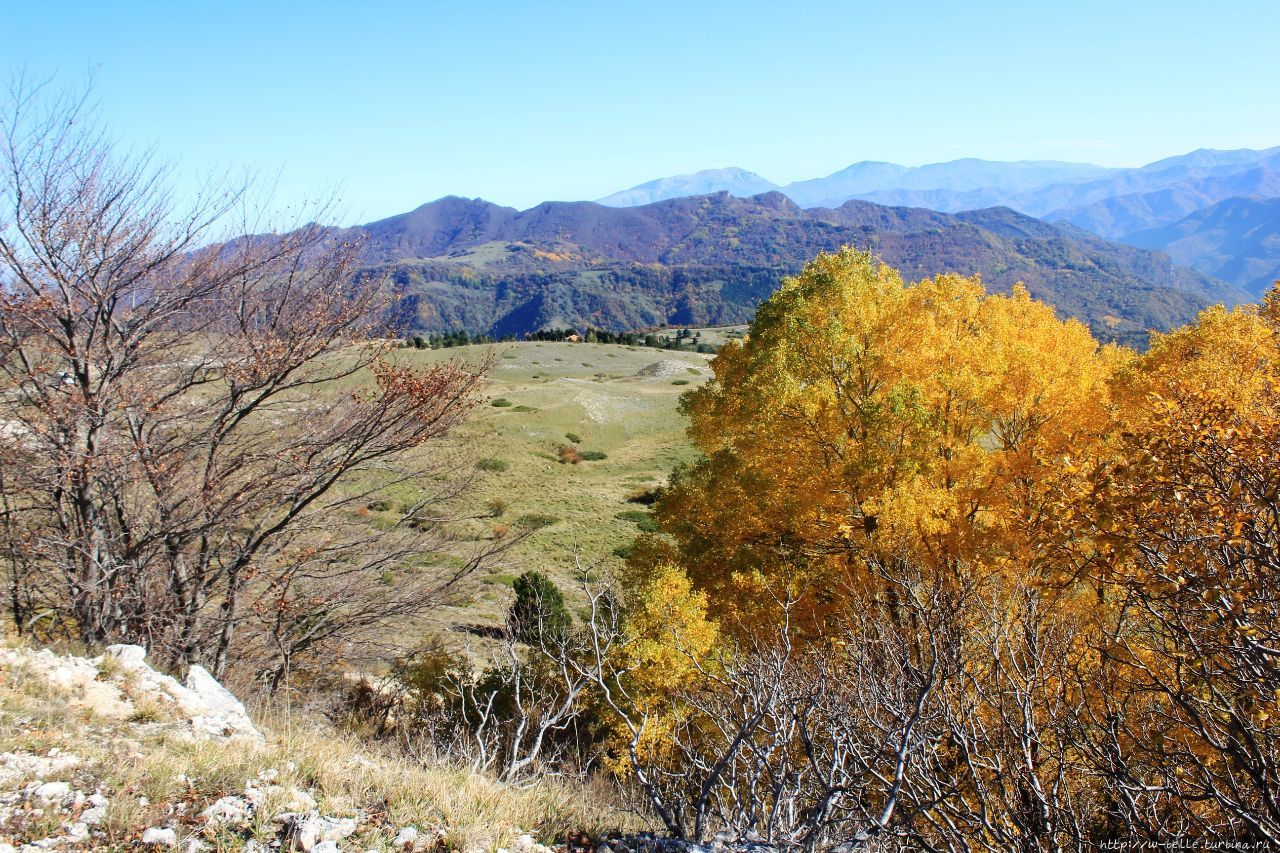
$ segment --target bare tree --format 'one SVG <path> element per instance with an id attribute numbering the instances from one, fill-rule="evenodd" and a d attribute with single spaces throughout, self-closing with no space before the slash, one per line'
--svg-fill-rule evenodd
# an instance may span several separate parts
<path id="1" fill-rule="evenodd" d="M 777 622 L 771 629 L 747 631 L 706 659 L 686 650 L 693 676 L 688 685 L 657 701 L 636 691 L 624 651 L 628 641 L 612 589 L 588 588 L 592 647 L 583 660 L 622 731 L 628 765 L 650 808 L 674 835 L 699 839 L 719 830 L 804 849 L 822 849 L 839 844 L 882 847 L 906 842 L 902 803 L 912 795 L 942 718 L 935 699 L 946 679 L 954 675 L 959 661 L 950 634 L 955 604 L 940 587 L 929 593 L 903 578 L 901 588 L 925 631 L 915 634 L 899 631 L 889 621 L 851 620 L 830 624 L 820 633 L 792 621 L 798 598 L 786 591 L 777 594 Z"/>
<path id="2" fill-rule="evenodd" d="M 17 86 L 0 131 L 0 403 L 5 549 L 10 561 L 13 616 L 20 629 L 73 636 L 90 643 L 124 640 L 146 643 L 167 663 L 201 662 L 221 675 L 241 652 L 246 621 L 264 614 L 256 605 L 275 600 L 292 625 L 277 637 L 277 673 L 286 671 L 302 646 L 440 604 L 462 572 L 434 573 L 426 564 L 448 544 L 440 529 L 415 530 L 430 513 L 425 503 L 408 509 L 394 536 L 372 537 L 350 522 L 352 513 L 382 488 L 413 479 L 440 463 L 430 455 L 477 402 L 485 367 L 452 362 L 414 371 L 386 360 L 387 342 L 374 337 L 387 304 L 381 282 L 357 275 L 358 248 L 316 225 L 218 243 L 212 239 L 219 223 L 250 231 L 256 221 L 230 218 L 244 198 L 243 190 L 208 193 L 182 211 L 166 189 L 165 173 L 147 159 L 118 155 L 76 100 L 47 100 L 40 88 Z M 304 585 L 311 595 L 342 595 L 327 617 L 299 635 L 294 593 Z M 374 571 L 394 574 L 407 585 L 391 596 L 364 581 Z"/>

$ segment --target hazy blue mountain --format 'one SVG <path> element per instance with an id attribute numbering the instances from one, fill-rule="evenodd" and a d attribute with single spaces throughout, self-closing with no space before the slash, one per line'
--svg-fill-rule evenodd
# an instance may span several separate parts
<path id="1" fill-rule="evenodd" d="M 903 175 L 911 170 L 907 167 L 891 163 L 872 161 L 857 162 L 826 177 L 790 183 L 781 191 L 802 207 L 836 207 L 848 200 L 896 185 Z"/>
<path id="2" fill-rule="evenodd" d="M 1201 210 L 1227 198 L 1252 196 L 1262 198 L 1280 197 L 1280 170 L 1269 168 L 1253 168 L 1246 172 L 1185 180 L 1159 190 L 1117 196 L 1087 205 L 1050 212 L 1043 217 L 1052 221 L 1066 221 L 1109 239 L 1122 239 L 1130 233 L 1176 222 L 1196 211 Z"/>
<path id="3" fill-rule="evenodd" d="M 1062 219 L 1111 238 L 1136 230 L 1172 222 L 1224 198 L 1240 195 L 1269 195 L 1275 192 L 1273 172 L 1280 173 L 1279 147 L 1259 151 L 1202 149 L 1130 169 L 1110 169 L 1090 164 L 1053 161 L 989 161 L 971 158 L 911 168 L 890 163 L 861 161 L 826 177 L 792 183 L 781 190 L 803 207 L 836 207 L 854 198 L 892 206 L 924 207 L 949 213 L 1004 205 L 1024 213 L 1053 220 Z M 605 202 L 617 206 L 644 204 L 656 199 L 695 194 L 703 188 L 727 191 L 743 197 L 752 194 L 754 174 L 741 172 L 739 188 L 726 184 L 722 171 L 665 179 L 608 197 Z"/>
<path id="4" fill-rule="evenodd" d="M 1230 198 L 1198 211 L 1173 224 L 1132 233 L 1125 238 L 1126 242 L 1139 247 L 1163 250 L 1177 262 L 1232 284 L 1256 296 L 1265 292 L 1280 276 L 1280 198 Z"/>
<path id="5" fill-rule="evenodd" d="M 994 187 L 981 187 L 967 190 L 929 189 L 890 189 L 870 192 L 861 196 L 862 200 L 893 206 L 925 207 L 944 212 L 956 212 L 998 206 L 1012 207 L 1020 203 L 1021 192 Z"/>
<path id="6" fill-rule="evenodd" d="M 1081 182 L 1106 176 L 1116 170 L 1090 164 L 1055 161 L 1019 161 L 1005 162 L 966 158 L 948 162 L 925 165 L 909 170 L 896 185 L 895 189 L 908 190 L 940 190 L 963 192 L 985 189 L 995 189 L 1011 192 L 1027 191 L 1052 184 Z"/>
<path id="7" fill-rule="evenodd" d="M 875 161 L 861 161 L 825 177 L 794 182 L 780 189 L 802 207 L 836 207 L 852 198 L 950 211 L 1004 204 L 1023 192 L 1055 183 L 1090 181 L 1115 171 L 1091 164 L 1050 161 L 1026 161 L 1004 162 L 968 158 L 914 167 Z M 750 191 L 762 177 L 734 169 L 709 171 L 653 181 L 606 197 L 599 202 L 613 206 L 634 206 L 665 199 L 723 190 L 743 198 L 754 193 Z M 755 193 L 778 188 L 765 181 Z"/>
<path id="8" fill-rule="evenodd" d="M 1223 150 L 1215 149 L 1198 149 L 1187 154 L 1175 156 L 1156 161 L 1141 167 L 1136 171 L 1152 174 L 1159 174 L 1171 172 L 1197 175 L 1230 174 L 1245 170 L 1257 163 L 1271 159 L 1280 154 L 1280 146 L 1262 150 L 1246 149 Z"/>
<path id="9" fill-rule="evenodd" d="M 659 179 L 603 197 L 598 203 L 613 207 L 627 207 L 643 205 L 667 199 L 708 194 L 723 191 L 738 197 L 748 197 L 776 189 L 776 185 L 757 174 L 735 167 L 704 170 L 695 173 Z"/>
<path id="10" fill-rule="evenodd" d="M 1210 178 L 1236 175 L 1260 168 L 1280 170 L 1280 147 L 1260 151 L 1248 150 L 1222 151 L 1204 149 L 1159 161 L 1134 169 L 1121 170 L 1104 179 L 1082 183 L 1053 185 L 1019 195 L 1009 205 L 1031 215 L 1052 218 L 1059 211 L 1077 208 L 1122 196 L 1152 192 Z"/>
<path id="11" fill-rule="evenodd" d="M 1113 216 L 1123 221 L 1124 202 L 1109 209 L 1105 204 L 1112 199 L 1169 191 L 1170 205 L 1162 220 L 1141 221 L 1143 202 L 1135 200 L 1133 229 L 1176 220 L 1198 207 L 1179 208 L 1178 200 L 1189 205 L 1197 194 L 1205 195 L 1201 208 L 1228 195 L 1242 194 L 1212 187 L 1212 181 L 1230 182 L 1238 176 L 1259 169 L 1280 171 L 1280 148 L 1261 150 L 1222 151 L 1202 150 L 1131 169 L 1104 170 L 1101 177 L 1082 168 L 1063 179 L 1031 188 L 1010 189 L 1017 172 L 1005 177 L 1005 185 L 991 183 L 973 188 L 896 186 L 863 193 L 859 197 L 881 204 L 919 206 L 949 212 L 1004 205 L 1028 214 L 1052 220 L 1063 219 L 1091 229 L 1094 224 L 1107 230 L 1094 232 L 1111 238 L 1126 232 L 1108 223 Z M 1198 182 L 1205 185 L 1199 189 L 1191 187 L 1182 193 L 1183 185 Z M 1152 198 L 1153 210 L 1163 210 L 1160 200 Z M 1238 190 L 1248 189 L 1248 180 L 1240 180 Z M 1033 169 L 1024 174 L 1029 180 L 1038 173 Z M 927 184 L 927 175 L 912 180 Z M 977 169 L 973 174 L 977 180 L 985 173 Z M 1093 205 L 1103 205 L 1097 211 L 1085 211 Z"/>

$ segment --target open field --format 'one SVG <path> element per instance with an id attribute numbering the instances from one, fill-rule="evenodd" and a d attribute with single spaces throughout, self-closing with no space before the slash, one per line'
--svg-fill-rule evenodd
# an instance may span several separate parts
<path id="1" fill-rule="evenodd" d="M 397 361 L 426 364 L 451 358 L 478 360 L 493 350 L 496 356 L 488 387 L 491 402 L 480 407 L 459 433 L 460 461 L 477 469 L 469 505 L 488 511 L 492 518 L 472 523 L 474 536 L 486 539 L 497 525 L 514 526 L 540 515 L 547 524 L 515 547 L 501 569 L 481 579 L 468 608 L 447 614 L 453 622 L 496 620 L 509 600 L 509 584 L 522 572 L 536 569 L 558 580 L 572 600 L 575 549 L 584 561 L 618 565 L 616 550 L 632 542 L 644 520 L 645 506 L 627 500 L 628 494 L 662 485 L 675 465 L 692 460 L 697 454 L 685 437 L 685 421 L 677 410 L 679 395 L 710 378 L 709 355 L 582 343 L 524 342 L 434 350 L 395 350 Z M 585 457 L 578 465 L 559 462 L 558 450 L 567 444 Z M 415 497 L 409 487 L 391 493 L 390 519 L 397 503 Z M 592 450 L 605 456 L 592 462 Z"/>
<path id="2" fill-rule="evenodd" d="M 719 347 L 732 340 L 740 340 L 746 333 L 748 325 L 730 325 L 728 326 L 700 327 L 689 327 L 689 331 L 696 334 L 698 343 L 703 343 Z M 667 330 L 673 332 L 676 330 Z"/>

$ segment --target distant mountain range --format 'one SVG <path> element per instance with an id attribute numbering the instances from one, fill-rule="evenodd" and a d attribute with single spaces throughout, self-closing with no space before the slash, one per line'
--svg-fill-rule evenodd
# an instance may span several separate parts
<path id="1" fill-rule="evenodd" d="M 859 162 L 829 176 L 779 186 L 755 173 L 739 168 L 714 169 L 651 181 L 600 199 L 598 203 L 618 207 L 635 206 L 670 199 L 724 191 L 742 198 L 777 189 L 803 207 L 837 207 L 852 198 L 886 203 L 902 203 L 947 211 L 975 209 L 973 193 L 990 193 L 991 204 L 977 206 L 1007 206 L 1019 193 L 1058 183 L 1088 181 L 1116 171 L 1093 165 L 1052 161 L 997 162 L 971 158 L 916 167 L 871 161 Z M 928 205 L 916 203 L 931 198 L 933 193 L 946 203 Z"/>
<path id="2" fill-rule="evenodd" d="M 1280 276 L 1280 198 L 1230 198 L 1198 211 L 1173 224 L 1128 234 L 1125 240 L 1133 245 L 1165 250 L 1177 262 L 1229 282 L 1254 295 L 1264 293 Z"/>
<path id="3" fill-rule="evenodd" d="M 781 190 L 803 206 L 836 206 L 852 198 L 893 205 L 918 206 L 949 212 L 995 206 L 1017 207 L 1011 203 L 1021 194 L 1041 187 L 1100 179 L 1112 170 L 1093 165 L 1052 161 L 993 162 L 971 158 L 911 168 L 876 162 L 858 163 L 824 178 L 794 183 Z"/>
<path id="4" fill-rule="evenodd" d="M 408 331 L 438 331 L 462 328 L 500 335 L 567 326 L 636 330 L 663 326 L 741 323 L 750 320 L 757 304 L 819 252 L 849 245 L 872 249 L 911 280 L 943 272 L 979 273 L 991 289 L 1006 290 L 1019 281 L 1065 314 L 1085 320 L 1101 338 L 1141 344 L 1149 328 L 1163 329 L 1185 321 L 1207 303 L 1241 301 L 1246 295 L 1206 275 L 1175 265 L 1164 253 L 1108 242 L 1073 226 L 1056 226 L 1002 207 L 956 214 L 851 201 L 836 208 L 803 208 L 778 191 L 741 199 L 724 192 L 622 208 L 587 202 L 548 202 L 522 212 L 483 201 L 448 197 L 395 217 L 349 229 L 333 229 L 334 238 L 362 240 L 365 274 L 389 276 L 399 290 L 398 319 Z"/>
<path id="5" fill-rule="evenodd" d="M 611 195 L 599 200 L 600 204 L 613 207 L 630 207 L 650 204 L 661 200 L 725 192 L 744 198 L 779 189 L 776 185 L 754 173 L 742 169 L 730 168 L 705 170 L 689 175 L 683 175 L 655 180 Z"/>
<path id="6" fill-rule="evenodd" d="M 1122 239 L 1135 232 L 1176 221 L 1226 199 L 1241 197 L 1280 197 L 1280 170 L 1261 167 L 1237 174 L 1187 179 L 1156 190 L 1119 195 L 1085 205 L 1050 212 L 1043 218 L 1069 222 L 1110 239 Z M 1280 157 L 1276 157 L 1276 165 L 1280 168 Z"/>
<path id="7" fill-rule="evenodd" d="M 1238 217 L 1210 216 L 1217 238 L 1189 240 L 1187 235 L 1207 226 L 1197 215 L 1231 199 L 1270 199 L 1280 197 L 1280 149 L 1200 150 L 1130 169 L 1110 169 L 1090 164 L 1049 161 L 1002 162 L 966 159 L 915 167 L 872 161 L 859 162 L 826 177 L 775 187 L 803 208 L 835 208 L 853 199 L 893 206 L 905 206 L 951 213 L 1001 206 L 1051 222 L 1068 223 L 1109 239 L 1149 248 L 1168 249 L 1174 258 L 1201 271 L 1215 270 L 1230 283 L 1256 295 L 1280 276 L 1280 257 L 1271 241 L 1258 241 L 1254 222 Z M 759 175 L 740 169 L 720 169 L 654 181 L 601 199 L 602 204 L 625 206 L 721 191 L 745 198 L 776 186 Z M 1232 263 L 1222 247 L 1247 245 L 1254 254 Z M 1231 231 L 1236 226 L 1249 228 L 1248 234 Z M 1170 243 L 1158 243 L 1167 235 Z"/>

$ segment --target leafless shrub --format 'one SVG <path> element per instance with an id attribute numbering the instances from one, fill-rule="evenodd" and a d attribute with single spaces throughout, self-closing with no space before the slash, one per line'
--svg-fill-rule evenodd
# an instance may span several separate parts
<path id="1" fill-rule="evenodd" d="M 426 762 L 445 762 L 485 772 L 514 785 L 552 776 L 586 777 L 598 763 L 599 718 L 592 711 L 588 694 L 594 682 L 590 671 L 579 664 L 588 633 L 562 622 L 561 612 L 533 599 L 516 619 L 515 606 L 508 622 L 491 637 L 451 650 L 437 642 L 406 657 L 384 681 L 360 684 L 348 699 L 347 710 L 376 737 L 396 739 L 405 751 Z"/>

